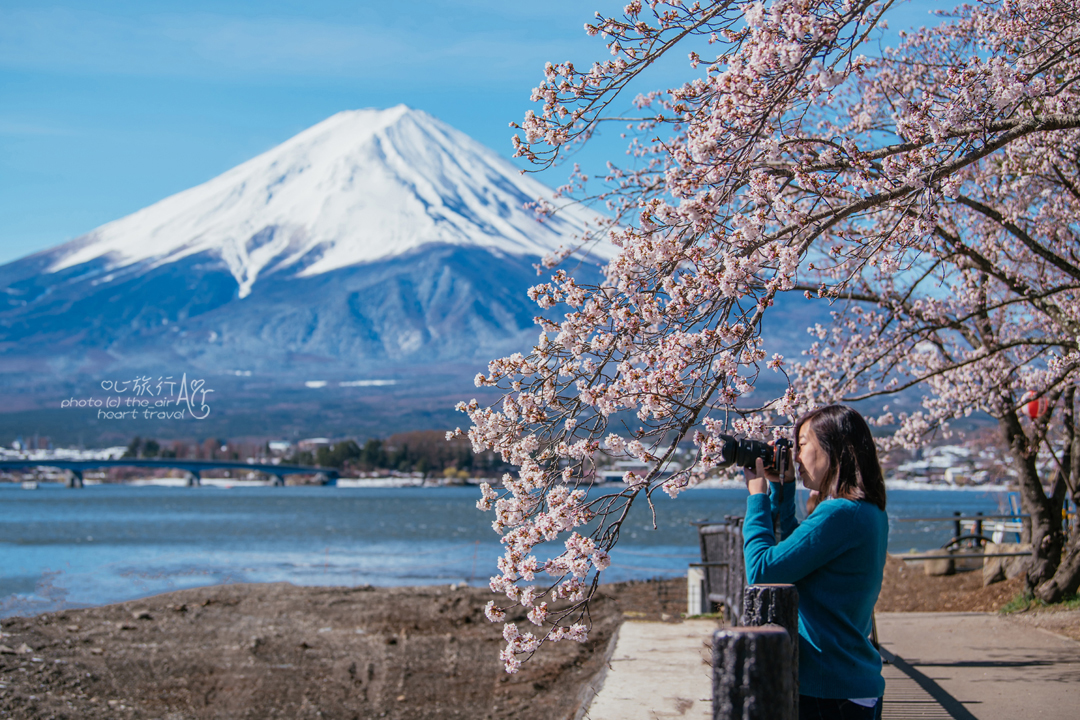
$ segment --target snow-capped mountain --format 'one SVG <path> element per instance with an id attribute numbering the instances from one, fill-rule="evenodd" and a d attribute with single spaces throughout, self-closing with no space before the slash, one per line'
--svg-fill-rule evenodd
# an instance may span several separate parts
<path id="1" fill-rule="evenodd" d="M 238 283 L 240 299 L 247 296 L 260 276 L 282 270 L 301 278 L 405 253 L 430 243 L 472 246 L 514 255 L 545 255 L 582 230 L 584 214 L 563 216 L 548 225 L 537 222 L 523 204 L 551 194 L 549 190 L 467 136 L 423 112 L 401 105 L 387 110 L 359 110 L 338 113 L 267 152 L 203 184 L 170 197 L 56 249 L 47 271 L 52 273 L 105 257 L 111 270 L 147 260 L 152 268 L 207 251 L 220 256 Z"/>
<path id="2" fill-rule="evenodd" d="M 5 356 L 43 356 L 55 372 L 95 372 L 106 367 L 189 364 L 209 370 L 241 367 L 279 369 L 307 361 L 354 368 L 398 363 L 475 362 L 507 350 L 526 349 L 536 333 L 532 320 L 537 310 L 523 294 L 537 279 L 532 267 L 537 258 L 572 242 L 594 216 L 573 209 L 541 224 L 524 205 L 552 192 L 486 148 L 422 111 L 402 107 L 341 112 L 206 183 L 177 194 L 62 245 L 0 267 L 0 345 Z M 611 248 L 592 251 L 601 260 Z"/>

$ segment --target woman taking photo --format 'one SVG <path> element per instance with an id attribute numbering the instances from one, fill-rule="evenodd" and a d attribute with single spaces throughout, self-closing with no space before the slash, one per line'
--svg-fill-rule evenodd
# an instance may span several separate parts
<path id="1" fill-rule="evenodd" d="M 888 535 L 885 485 L 873 438 L 864 419 L 853 409 L 833 404 L 807 413 L 795 424 L 795 470 L 806 488 L 819 494 L 820 502 L 800 525 L 795 517 L 795 498 L 793 473 L 783 479 L 766 471 L 758 459 L 757 472 L 747 471 L 749 495 L 743 528 L 745 565 L 748 583 L 793 583 L 799 592 L 799 720 L 869 720 L 879 715 L 884 686 L 880 655 L 869 640 L 873 610 L 881 587 Z M 777 543 L 772 523 L 775 512 L 783 539 Z"/>

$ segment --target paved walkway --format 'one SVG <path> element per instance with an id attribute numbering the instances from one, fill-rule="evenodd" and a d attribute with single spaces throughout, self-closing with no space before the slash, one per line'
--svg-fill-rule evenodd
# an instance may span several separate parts
<path id="1" fill-rule="evenodd" d="M 878 629 L 884 657 L 889 661 L 884 669 L 887 684 L 884 720 L 1026 720 L 1080 718 L 1080 643 L 991 614 L 979 613 L 878 613 Z M 669 718 L 711 719 L 711 679 L 709 643 L 717 621 L 695 620 L 678 623 L 628 621 L 621 626 L 608 670 L 584 717 L 590 720 L 665 720 Z"/>
<path id="2" fill-rule="evenodd" d="M 718 626 L 716 620 L 689 620 L 681 623 L 627 621 L 621 627 L 602 687 L 592 701 L 585 715 L 590 720 L 665 720 L 669 718 L 685 718 L 695 720 L 711 719 L 711 634 Z"/>
<path id="3" fill-rule="evenodd" d="M 881 613 L 876 616 L 884 657 L 891 662 L 884 667 L 887 686 L 884 718 L 951 718 L 955 720 L 1007 720 L 1066 719 L 1080 718 L 1080 643 L 987 613 Z"/>

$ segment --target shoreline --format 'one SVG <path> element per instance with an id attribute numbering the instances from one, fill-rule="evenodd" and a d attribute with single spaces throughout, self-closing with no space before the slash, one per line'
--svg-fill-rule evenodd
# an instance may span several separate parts
<path id="1" fill-rule="evenodd" d="M 490 518 L 474 508 L 478 493 L 474 488 L 383 488 L 367 490 L 309 487 L 212 489 L 119 487 L 92 487 L 80 492 L 45 485 L 40 493 L 7 487 L 10 517 L 3 536 L 10 542 L 0 616 L 42 612 L 66 606 L 93 606 L 218 582 L 292 582 L 306 586 L 371 584 L 383 587 L 463 582 L 484 586 L 502 552 L 498 535 L 489 529 Z M 695 522 L 743 514 L 746 490 L 742 488 L 688 493 L 673 501 L 661 494 L 657 504 L 658 527 L 652 529 L 647 507 L 639 504 L 604 576 L 604 582 L 685 575 L 687 564 L 700 558 Z M 986 493 L 897 491 L 890 494 L 890 517 L 938 517 L 959 509 L 966 515 L 998 513 L 1001 497 Z M 951 537 L 951 522 L 934 523 L 895 523 L 890 532 L 891 552 L 937 549 Z M 558 543 L 538 549 L 542 554 L 558 550 Z"/>
<path id="2" fill-rule="evenodd" d="M 335 487 L 345 489 L 412 489 L 423 490 L 453 488 L 476 488 L 483 479 L 458 484 L 442 483 L 430 483 L 418 478 L 387 477 L 341 478 L 324 485 L 308 484 L 286 485 L 290 487 Z M 885 484 L 888 491 L 1015 492 L 1015 487 L 1007 484 L 964 485 L 904 480 L 886 479 Z M 188 487 L 188 480 L 183 478 L 159 478 L 147 477 L 115 482 L 108 482 L 90 478 L 84 480 L 84 487 L 152 487 L 175 488 Z M 274 481 L 227 478 L 206 477 L 200 480 L 200 487 L 229 489 L 275 487 Z M 734 490 L 745 489 L 745 482 L 741 480 L 717 480 L 713 479 L 685 488 L 682 492 L 691 492 L 695 490 Z M 24 489 L 67 489 L 63 482 L 54 480 L 19 481 L 15 480 L 0 480 L 0 487 L 15 487 L 20 486 Z M 592 487 L 600 489 L 612 489 L 624 487 L 620 482 L 595 483 Z M 33 488 L 27 487 L 27 483 L 33 484 Z"/>

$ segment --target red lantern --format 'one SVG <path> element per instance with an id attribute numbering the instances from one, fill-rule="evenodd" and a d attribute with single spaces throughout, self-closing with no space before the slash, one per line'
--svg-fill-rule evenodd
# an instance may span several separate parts
<path id="1" fill-rule="evenodd" d="M 1026 411 L 1030 419 L 1033 421 L 1045 414 L 1048 408 L 1048 400 L 1045 398 L 1040 398 L 1029 401 L 1026 405 Z"/>

